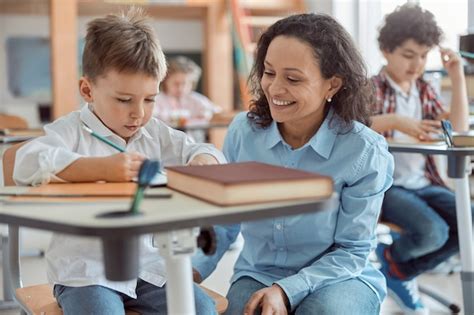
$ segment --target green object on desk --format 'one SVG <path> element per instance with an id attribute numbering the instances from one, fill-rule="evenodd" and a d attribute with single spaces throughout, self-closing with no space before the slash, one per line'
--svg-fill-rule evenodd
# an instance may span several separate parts
<path id="1" fill-rule="evenodd" d="M 160 168 L 160 163 L 156 160 L 152 160 L 146 159 L 142 164 L 139 171 L 138 178 L 138 186 L 131 205 L 130 212 L 133 214 L 139 214 L 139 207 L 143 199 L 144 195 L 145 188 L 149 186 L 151 181 L 159 170 Z"/>
<path id="2" fill-rule="evenodd" d="M 472 59 L 474 59 L 474 53 L 472 53 L 465 51 L 459 51 L 459 53 L 462 57 Z"/>
<path id="3" fill-rule="evenodd" d="M 107 144 L 111 146 L 121 152 L 126 152 L 125 148 L 123 148 L 104 137 L 96 133 L 86 125 L 83 125 L 82 128 L 89 133 L 94 137 Z"/>

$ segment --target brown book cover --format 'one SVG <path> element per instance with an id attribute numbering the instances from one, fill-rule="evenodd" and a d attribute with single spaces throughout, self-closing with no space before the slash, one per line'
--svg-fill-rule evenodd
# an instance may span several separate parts
<path id="1" fill-rule="evenodd" d="M 307 198 L 329 197 L 333 191 L 333 183 L 330 177 L 304 171 L 266 164 L 258 162 L 244 162 L 216 165 L 167 167 L 168 187 L 218 205 L 233 205 L 250 203 L 280 201 L 285 200 Z"/>

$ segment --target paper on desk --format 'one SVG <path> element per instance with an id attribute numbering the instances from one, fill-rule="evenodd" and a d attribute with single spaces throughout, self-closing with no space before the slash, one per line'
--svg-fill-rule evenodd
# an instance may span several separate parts
<path id="1" fill-rule="evenodd" d="M 165 171 L 160 171 L 162 172 L 157 173 L 153 179 L 151 180 L 150 185 L 152 187 L 157 187 L 166 186 L 167 182 L 167 178 L 166 173 Z"/>

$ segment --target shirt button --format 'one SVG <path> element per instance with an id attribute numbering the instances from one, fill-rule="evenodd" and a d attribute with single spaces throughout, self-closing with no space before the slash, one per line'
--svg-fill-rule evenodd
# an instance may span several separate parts
<path id="1" fill-rule="evenodd" d="M 282 230 L 282 225 L 280 224 L 276 224 L 276 229 L 278 230 Z"/>

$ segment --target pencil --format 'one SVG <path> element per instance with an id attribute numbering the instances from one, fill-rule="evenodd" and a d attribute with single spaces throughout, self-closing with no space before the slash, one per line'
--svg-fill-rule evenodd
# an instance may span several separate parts
<path id="1" fill-rule="evenodd" d="M 5 196 L 16 197 L 32 197 L 37 198 L 41 197 L 46 198 L 124 198 L 128 198 L 132 196 L 127 196 L 112 194 L 51 194 L 29 193 L 0 193 L 1 197 Z M 151 194 L 142 196 L 146 199 L 165 199 L 173 197 L 171 193 L 162 193 L 160 194 Z"/>
<path id="2" fill-rule="evenodd" d="M 126 152 L 126 150 L 120 146 L 116 144 L 104 137 L 96 133 L 86 125 L 82 125 L 82 128 L 89 133 L 94 137 L 107 144 L 111 146 L 121 152 Z"/>

